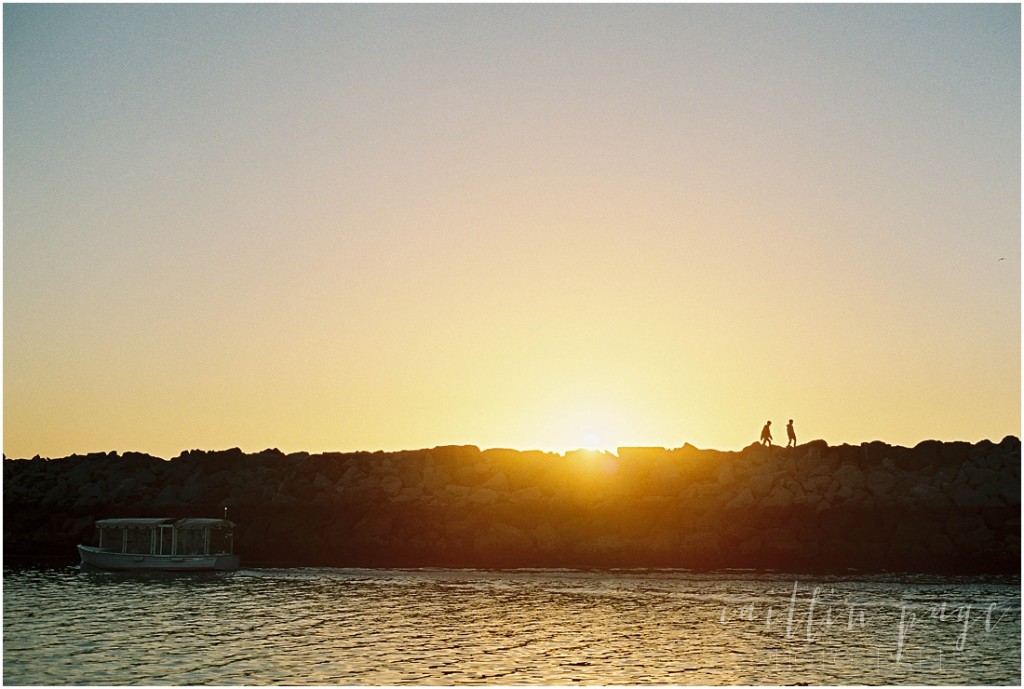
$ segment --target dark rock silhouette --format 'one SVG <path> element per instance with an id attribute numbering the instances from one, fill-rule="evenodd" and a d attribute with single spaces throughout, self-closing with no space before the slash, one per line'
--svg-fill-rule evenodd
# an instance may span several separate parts
<path id="1" fill-rule="evenodd" d="M 94 519 L 119 516 L 221 516 L 226 506 L 236 524 L 236 549 L 247 566 L 685 567 L 690 568 L 751 567 L 807 571 L 890 570 L 933 572 L 1020 572 L 1020 440 L 1009 436 L 998 443 L 923 442 L 910 449 L 878 442 L 832 447 L 820 439 L 788 449 L 754 444 L 739 452 L 678 448 L 619 448 L 617 454 L 583 451 L 559 454 L 458 446 L 399 452 L 300 453 L 189 450 L 169 461 L 137 453 L 99 453 L 54 459 L 4 460 L 4 556 L 7 562 L 30 561 L 75 562 L 75 544 L 92 541 Z"/>

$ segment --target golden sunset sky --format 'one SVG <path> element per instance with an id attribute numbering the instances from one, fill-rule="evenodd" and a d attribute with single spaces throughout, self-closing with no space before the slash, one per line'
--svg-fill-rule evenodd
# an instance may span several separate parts
<path id="1" fill-rule="evenodd" d="M 1021 216 L 1020 5 L 10 5 L 4 8 L 3 450 L 9 458 L 131 449 L 170 458 L 185 449 L 392 450 L 451 444 L 555 450 L 643 445 L 739 448 L 755 441 L 767 418 L 784 445 L 786 420 L 794 418 L 800 441 L 913 443 L 929 438 L 972 441 L 1020 434 Z"/>

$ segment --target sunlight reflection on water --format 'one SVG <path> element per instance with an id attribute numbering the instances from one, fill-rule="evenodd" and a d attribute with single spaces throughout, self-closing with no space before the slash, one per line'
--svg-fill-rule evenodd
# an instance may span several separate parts
<path id="1" fill-rule="evenodd" d="M 742 572 L 517 570 L 513 571 L 441 570 L 245 569 L 230 574 L 172 575 L 83 572 L 68 570 L 7 569 L 4 573 L 4 684 L 573 684 L 1020 684 L 1020 577 L 987 578 L 903 576 L 817 577 Z"/>

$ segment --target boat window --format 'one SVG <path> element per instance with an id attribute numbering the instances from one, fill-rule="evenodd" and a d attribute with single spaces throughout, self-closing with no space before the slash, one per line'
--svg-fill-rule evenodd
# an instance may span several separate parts
<path id="1" fill-rule="evenodd" d="M 210 530 L 210 554 L 232 553 L 232 542 L 230 529 L 215 528 Z"/>
<path id="2" fill-rule="evenodd" d="M 100 535 L 99 542 L 99 548 L 103 551 L 121 553 L 123 548 L 123 529 L 116 527 L 100 527 L 99 531 Z"/>
<path id="3" fill-rule="evenodd" d="M 127 531 L 127 547 L 125 552 L 137 554 L 148 554 L 151 552 L 152 542 L 151 530 L 147 528 L 129 528 Z"/>
<path id="4" fill-rule="evenodd" d="M 177 529 L 177 555 L 204 555 L 205 545 L 204 529 Z"/>

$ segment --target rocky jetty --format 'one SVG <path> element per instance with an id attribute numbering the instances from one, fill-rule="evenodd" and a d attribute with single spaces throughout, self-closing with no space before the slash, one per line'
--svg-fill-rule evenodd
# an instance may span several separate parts
<path id="1" fill-rule="evenodd" d="M 301 453 L 188 450 L 170 461 L 138 453 L 77 455 L 58 459 L 3 459 L 4 553 L 7 562 L 46 559 L 76 562 L 75 543 L 94 541 L 93 520 L 113 516 L 221 516 L 226 506 L 236 524 L 236 549 L 247 566 L 373 566 L 770 568 L 806 571 L 885 570 L 933 572 L 1020 572 L 1020 440 L 1009 436 L 1000 442 L 923 442 L 910 449 L 878 442 L 833 447 L 819 440 L 791 448 L 751 446 L 737 452 L 681 448 L 619 448 L 616 454 L 582 451 L 561 454 L 454 446 L 403 452 Z"/>

